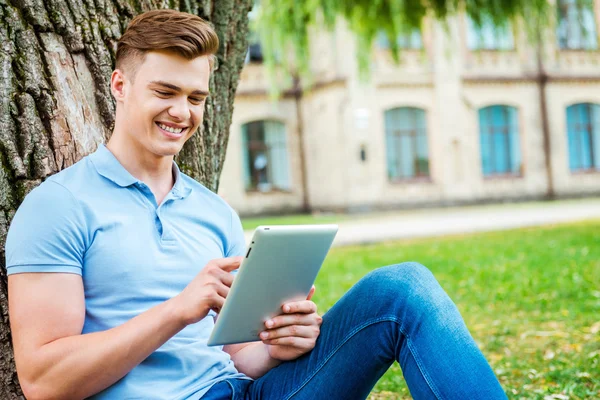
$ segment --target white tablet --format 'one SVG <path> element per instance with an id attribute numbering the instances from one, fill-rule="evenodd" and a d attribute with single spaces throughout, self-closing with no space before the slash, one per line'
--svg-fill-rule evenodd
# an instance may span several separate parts
<path id="1" fill-rule="evenodd" d="M 240 266 L 208 342 L 209 346 L 248 342 L 260 340 L 258 335 L 266 329 L 264 322 L 273 317 L 282 314 L 282 305 L 290 301 L 305 300 L 315 280 L 319 270 L 330 248 L 338 229 L 338 225 L 295 225 L 291 226 L 259 226 L 255 231 L 252 239 L 248 246 L 246 257 Z"/>

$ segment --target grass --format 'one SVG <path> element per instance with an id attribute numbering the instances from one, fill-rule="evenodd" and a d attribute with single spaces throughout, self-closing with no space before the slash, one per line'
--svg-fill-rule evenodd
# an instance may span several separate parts
<path id="1" fill-rule="evenodd" d="M 337 223 L 349 221 L 381 219 L 385 219 L 388 216 L 396 217 L 404 215 L 429 214 L 448 210 L 443 207 L 441 208 L 407 209 L 403 210 L 394 209 L 385 211 L 375 211 L 371 212 L 346 214 L 340 213 L 291 214 L 293 215 L 272 216 L 242 217 L 242 223 L 244 230 L 252 230 L 261 225 L 313 224 Z M 588 203 L 600 200 L 600 198 L 583 198 L 581 199 L 573 199 L 555 200 L 551 202 L 545 201 L 536 201 L 516 203 L 512 202 L 504 203 L 480 204 L 457 206 L 451 208 L 456 211 L 467 210 L 490 210 L 521 209 L 545 207 L 552 213 L 552 207 L 568 204 Z"/>
<path id="2" fill-rule="evenodd" d="M 317 281 L 316 301 L 321 312 L 325 311 L 360 278 L 375 267 L 406 261 L 417 261 L 429 267 L 460 310 L 471 332 L 496 373 L 510 399 L 579 399 L 600 398 L 600 220 L 582 223 L 481 234 L 385 243 L 376 245 L 335 248 L 329 254 Z M 372 399 L 409 399 L 410 395 L 397 363 L 379 381 L 372 394 Z"/>
<path id="3" fill-rule="evenodd" d="M 250 217 L 242 219 L 242 225 L 244 230 L 252 230 L 261 225 L 286 225 L 309 224 L 319 224 L 336 223 L 348 219 L 348 216 L 340 214 L 318 214 L 314 215 L 310 214 L 294 214 L 296 215 L 291 215 L 267 217 Z"/>

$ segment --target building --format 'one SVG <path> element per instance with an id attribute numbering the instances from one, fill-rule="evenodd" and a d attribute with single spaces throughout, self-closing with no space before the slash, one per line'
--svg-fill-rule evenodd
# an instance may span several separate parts
<path id="1" fill-rule="evenodd" d="M 522 29 L 495 26 L 489 21 L 478 27 L 463 14 L 450 19 L 447 30 L 435 21 L 427 21 L 421 31 L 397 39 L 402 49 L 400 65 L 394 64 L 385 39 L 380 39 L 373 50 L 370 80 L 359 80 L 354 36 L 340 23 L 333 32 L 320 32 L 311 43 L 312 86 L 286 92 L 276 103 L 269 100 L 266 72 L 260 61 L 260 47 L 251 48 L 250 61 L 244 68 L 236 96 L 229 143 L 219 192 L 242 215 L 308 210 L 361 211 L 390 208 L 582 196 L 600 194 L 600 53 L 598 30 L 600 23 L 600 0 L 578 7 L 576 0 L 557 0 L 558 24 L 542 36 L 546 38 L 540 47 L 526 40 Z"/>

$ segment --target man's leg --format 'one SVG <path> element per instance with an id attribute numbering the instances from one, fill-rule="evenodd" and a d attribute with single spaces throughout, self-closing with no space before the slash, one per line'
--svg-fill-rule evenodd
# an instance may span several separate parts
<path id="1" fill-rule="evenodd" d="M 340 299 L 323 317 L 321 333 L 313 350 L 295 361 L 285 362 L 250 385 L 247 394 L 247 399 L 323 399 L 334 400 L 366 398 L 374 385 L 395 360 L 399 362 L 411 393 L 415 399 L 506 399 L 505 395 L 490 367 L 468 331 L 456 307 L 427 268 L 417 263 L 405 263 L 375 270 L 363 278 Z"/>

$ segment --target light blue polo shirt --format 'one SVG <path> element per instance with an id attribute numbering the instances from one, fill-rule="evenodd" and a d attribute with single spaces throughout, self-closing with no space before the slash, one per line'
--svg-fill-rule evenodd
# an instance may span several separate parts
<path id="1" fill-rule="evenodd" d="M 221 198 L 183 173 L 172 163 L 177 182 L 159 207 L 149 187 L 129 174 L 105 146 L 101 145 L 96 152 L 48 179 L 27 195 L 12 221 L 6 244 L 6 262 L 8 274 L 31 272 L 54 272 L 80 274 L 83 280 L 86 310 L 83 333 L 102 331 L 118 326 L 149 309 L 179 294 L 211 259 L 243 255 L 245 247 L 243 232 L 238 216 Z M 198 399 L 215 383 L 226 378 L 247 378 L 236 370 L 229 356 L 219 347 L 208 347 L 206 343 L 214 324 L 213 313 L 197 323 L 187 326 L 111 387 L 96 395 L 93 399 Z"/>

